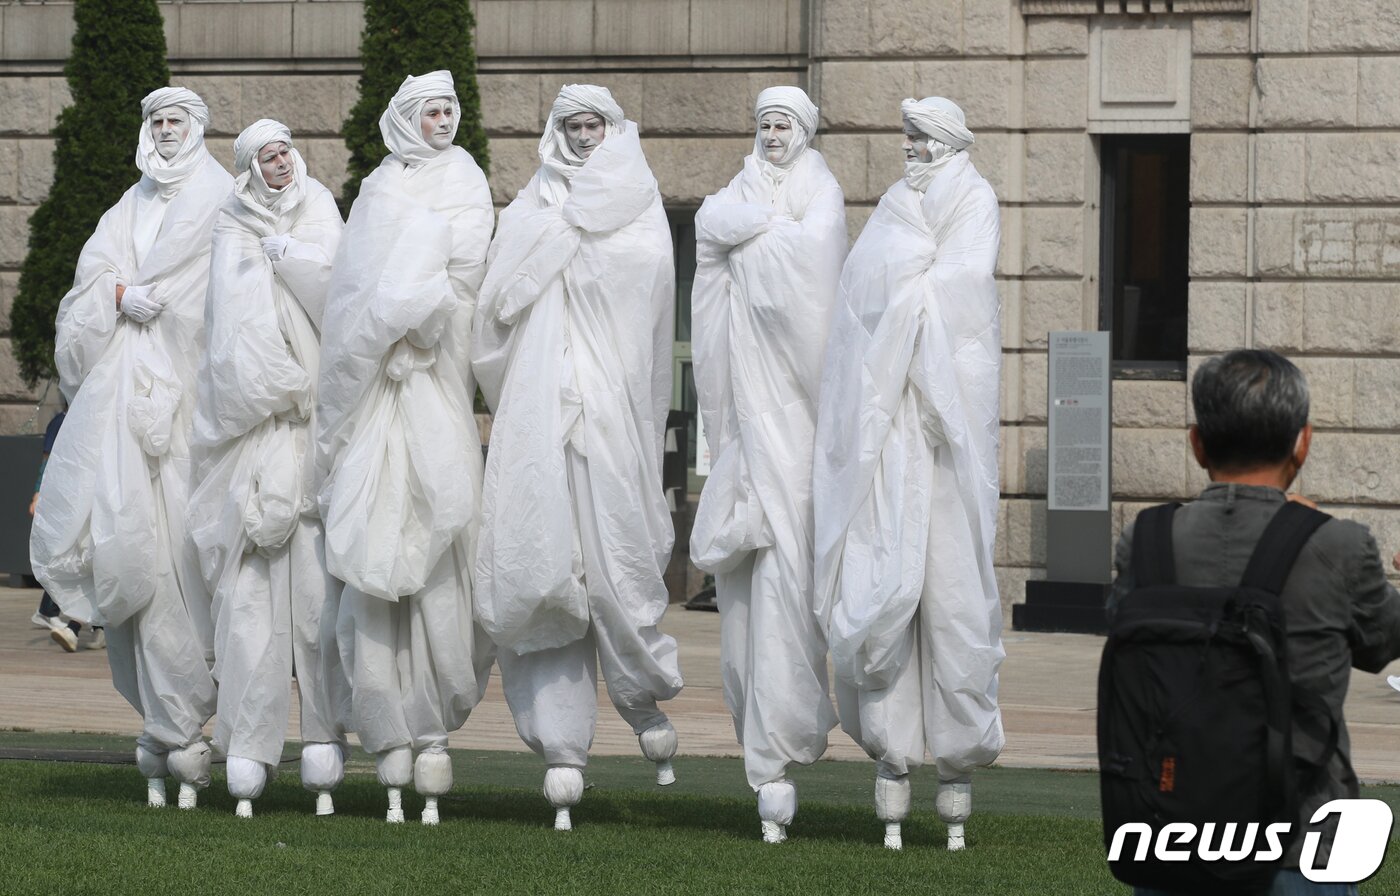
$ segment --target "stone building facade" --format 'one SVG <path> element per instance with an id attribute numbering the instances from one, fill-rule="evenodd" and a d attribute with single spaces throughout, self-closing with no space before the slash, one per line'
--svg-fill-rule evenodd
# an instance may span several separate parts
<path id="1" fill-rule="evenodd" d="M 1115 527 L 1147 502 L 1190 496 L 1204 483 L 1186 448 L 1187 376 L 1199 357 L 1243 344 L 1277 348 L 1297 359 L 1312 383 L 1316 440 L 1301 487 L 1332 512 L 1370 523 L 1384 551 L 1400 547 L 1400 301 L 1400 3 L 1383 0 L 476 0 L 481 93 L 492 153 L 490 180 L 497 203 L 506 204 L 535 169 L 538 133 L 558 85 L 581 80 L 607 85 L 638 123 L 677 231 L 684 282 L 688 217 L 703 197 L 727 182 L 752 144 L 750 103 L 760 88 L 779 83 L 805 86 L 823 111 L 820 145 L 846 192 L 853 235 L 901 168 L 898 104 L 903 97 L 943 94 L 961 103 L 978 141 L 970 152 L 1003 201 L 1003 240 L 999 274 L 1004 304 L 1002 503 L 997 559 L 1005 607 L 1023 599 L 1025 581 L 1045 574 L 1046 333 L 1053 330 L 1137 327 L 1144 341 L 1180 330 L 1166 361 L 1122 359 L 1114 393 L 1112 486 Z M 210 147 L 225 162 L 240 126 L 264 115 L 291 125 L 314 176 L 338 189 L 347 155 L 337 133 L 355 98 L 361 4 L 356 0 L 189 0 L 163 3 L 172 73 L 211 105 Z M 52 177 L 50 128 L 68 93 L 60 72 L 72 31 L 70 3 L 0 0 L 0 320 L 7 321 L 30 214 Z M 1119 230 L 1171 200 L 1182 208 L 1180 225 L 1154 218 L 1136 231 L 1149 249 L 1180 244 L 1180 255 L 1149 259 L 1184 309 L 1164 324 L 1131 282 L 1123 298 Z M 37 396 L 18 381 L 6 339 L 0 338 L 0 433 L 30 424 Z M 1123 159 L 1158 146 L 1175 148 L 1180 178 L 1147 178 L 1124 206 Z M 676 336 L 680 369 L 689 349 L 683 323 Z M 1156 195 L 1179 181 L 1179 196 Z"/>

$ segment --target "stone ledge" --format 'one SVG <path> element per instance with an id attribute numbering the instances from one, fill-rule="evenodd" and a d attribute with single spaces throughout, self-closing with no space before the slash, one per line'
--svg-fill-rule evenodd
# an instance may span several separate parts
<path id="1" fill-rule="evenodd" d="M 1232 14 L 1249 13 L 1252 9 L 1252 0 L 1021 0 L 1021 13 L 1025 16 L 1082 16 L 1105 15 L 1116 16 L 1178 14 Z"/>
<path id="2" fill-rule="evenodd" d="M 803 6 L 801 0 L 477 0 L 477 55 L 483 58 L 709 56 L 750 54 L 787 55 L 802 54 Z M 320 3 L 264 0 L 260 2 L 181 2 L 161 3 L 170 60 L 255 59 L 348 60 L 358 58 L 364 6 L 357 0 Z M 62 61 L 68 54 L 74 29 L 71 4 L 0 4 L 0 59 L 7 61 Z M 657 15 L 656 5 L 665 2 L 674 7 L 672 16 Z"/>

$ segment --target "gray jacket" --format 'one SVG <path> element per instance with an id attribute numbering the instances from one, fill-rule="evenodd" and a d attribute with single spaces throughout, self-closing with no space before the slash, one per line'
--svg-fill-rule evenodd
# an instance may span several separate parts
<path id="1" fill-rule="evenodd" d="M 1338 749 L 1316 789 L 1303 795 L 1301 822 L 1304 826 L 1315 810 L 1330 799 L 1358 797 L 1358 782 L 1352 767 L 1343 710 L 1351 666 L 1374 674 L 1400 655 L 1400 594 L 1388 583 L 1377 544 L 1366 527 L 1352 521 L 1333 518 L 1317 530 L 1304 547 L 1285 584 L 1282 595 L 1288 631 L 1288 661 L 1293 685 L 1315 693 L 1327 704 L 1340 727 Z M 1173 519 L 1173 545 L 1178 585 L 1219 586 L 1238 584 L 1259 536 L 1286 499 L 1281 491 L 1263 486 L 1212 483 L 1193 502 L 1181 508 Z M 1116 576 L 1109 604 L 1110 611 L 1133 588 L 1132 527 L 1127 526 L 1115 549 Z M 1321 756 L 1328 725 L 1325 719 L 1307 718 L 1295 713 L 1294 752 L 1303 758 Z M 1296 868 L 1303 837 L 1295 841 L 1285 863 Z M 1331 836 L 1324 836 L 1320 861 Z"/>

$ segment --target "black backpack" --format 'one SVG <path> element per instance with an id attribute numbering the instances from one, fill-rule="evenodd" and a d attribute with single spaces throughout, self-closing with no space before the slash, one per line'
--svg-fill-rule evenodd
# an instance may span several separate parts
<path id="1" fill-rule="evenodd" d="M 1293 706 L 1326 707 L 1320 699 L 1291 687 L 1287 662 L 1286 624 L 1280 593 L 1305 542 L 1331 516 L 1290 501 L 1282 507 L 1263 532 L 1238 586 L 1194 587 L 1176 584 L 1171 524 L 1177 503 L 1150 508 L 1138 515 L 1133 538 L 1134 589 L 1123 597 L 1111 619 L 1099 673 L 1097 726 L 1104 839 L 1113 875 L 1127 884 L 1177 892 L 1242 894 L 1267 889 L 1299 827 L 1299 792 L 1314 782 L 1292 751 Z M 1170 823 L 1192 824 L 1167 838 L 1168 853 L 1190 851 L 1187 860 L 1158 858 L 1159 832 Z M 1226 845 L 1247 856 L 1244 860 L 1204 859 L 1201 854 L 1203 840 L 1207 857 Z M 1334 720 L 1315 775 L 1334 753 L 1339 728 Z M 1265 829 L 1273 823 L 1289 823 L 1287 834 L 1276 828 L 1272 844 Z M 1114 857 L 1115 835 L 1125 828 Z"/>

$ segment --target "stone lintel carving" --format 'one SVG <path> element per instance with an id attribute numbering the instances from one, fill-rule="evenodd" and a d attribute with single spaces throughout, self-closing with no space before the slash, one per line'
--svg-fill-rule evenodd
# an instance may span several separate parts
<path id="1" fill-rule="evenodd" d="M 1095 19 L 1090 28 L 1089 65 L 1089 119 L 1091 132 L 1123 131 L 1128 124 L 1144 132 L 1156 132 L 1175 129 L 1164 125 L 1174 123 L 1189 131 L 1190 110 L 1191 31 L 1189 17 L 1145 19 L 1119 17 Z"/>

